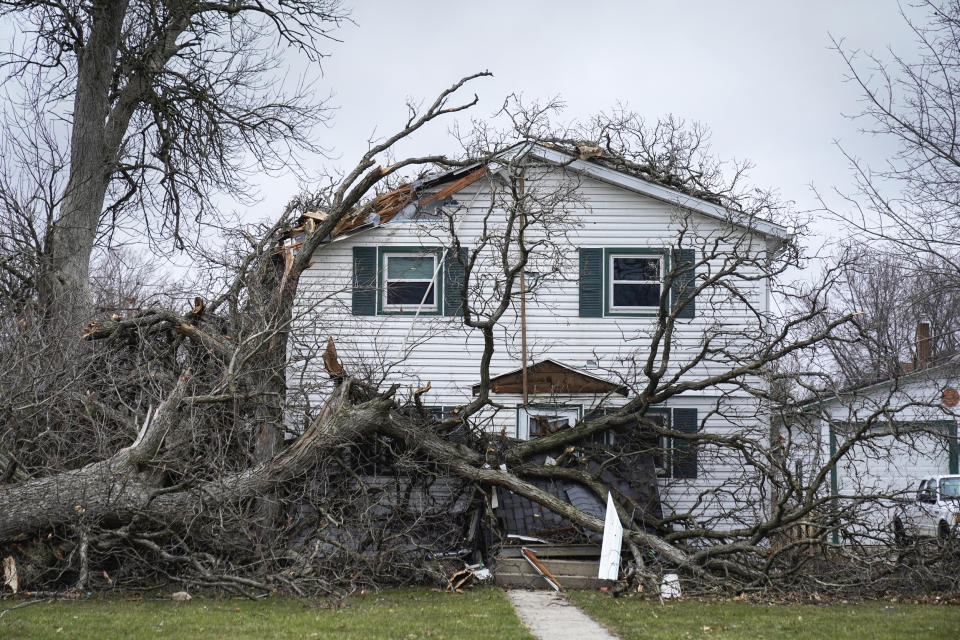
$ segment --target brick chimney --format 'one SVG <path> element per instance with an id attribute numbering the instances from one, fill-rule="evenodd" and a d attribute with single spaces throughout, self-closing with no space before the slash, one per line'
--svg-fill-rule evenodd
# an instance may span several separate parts
<path id="1" fill-rule="evenodd" d="M 924 319 L 918 322 L 916 330 L 916 369 L 921 369 L 925 368 L 930 364 L 931 356 L 931 334 L 930 323 Z"/>

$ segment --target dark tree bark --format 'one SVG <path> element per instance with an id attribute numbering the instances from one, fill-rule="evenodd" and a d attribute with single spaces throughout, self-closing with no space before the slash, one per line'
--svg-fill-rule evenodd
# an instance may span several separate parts
<path id="1" fill-rule="evenodd" d="M 187 520 L 206 504 L 214 506 L 258 497 L 268 492 L 276 485 L 308 470 L 320 455 L 353 440 L 383 423 L 392 401 L 388 395 L 373 398 L 354 408 L 349 407 L 351 396 L 359 387 L 350 381 L 341 385 L 309 428 L 296 442 L 270 458 L 241 472 L 226 475 L 188 490 L 165 492 L 138 473 L 138 465 L 149 463 L 164 443 L 164 438 L 175 429 L 189 376 L 184 375 L 166 401 L 146 423 L 133 444 L 106 460 L 78 470 L 53 475 L 2 488 L 0 492 L 0 509 L 4 515 L 0 522 L 0 541 L 22 538 L 42 530 L 83 519 L 99 522 L 127 523 L 136 515 L 147 516 L 171 525 Z"/>
<path id="2" fill-rule="evenodd" d="M 114 81 L 115 67 L 128 2 L 124 0 L 113 2 L 97 2 L 92 5 L 90 15 L 90 30 L 86 41 L 77 52 L 77 79 L 71 137 L 70 174 L 57 220 L 47 233 L 46 259 L 42 267 L 38 285 L 41 305 L 49 309 L 57 308 L 82 312 L 87 311 L 91 300 L 89 284 L 89 264 L 109 182 L 116 169 L 119 139 L 111 145 L 106 130 L 111 108 L 111 85 Z"/>

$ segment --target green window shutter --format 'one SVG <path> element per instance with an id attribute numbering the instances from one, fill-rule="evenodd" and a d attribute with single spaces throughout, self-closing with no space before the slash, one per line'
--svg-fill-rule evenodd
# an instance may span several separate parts
<path id="1" fill-rule="evenodd" d="M 459 261 L 451 249 L 446 252 L 443 268 L 443 278 L 444 316 L 458 316 L 462 314 L 461 294 L 464 284 L 465 265 L 468 259 L 468 249 L 464 247 L 459 248 Z"/>
<path id="2" fill-rule="evenodd" d="M 698 469 L 697 448 L 695 441 L 677 438 L 673 439 L 673 478 L 696 478 Z M 674 408 L 673 413 L 673 430 L 685 433 L 697 433 L 698 427 L 697 408 Z"/>
<path id="3" fill-rule="evenodd" d="M 672 254 L 674 270 L 671 292 L 672 301 L 675 305 L 692 294 L 696 286 L 696 276 L 695 269 L 696 255 L 694 249 L 673 249 Z M 677 318 L 687 319 L 695 317 L 695 297 L 691 297 L 676 314 Z"/>
<path id="4" fill-rule="evenodd" d="M 357 315 L 376 315 L 377 278 L 377 247 L 364 247 L 358 246 L 353 248 L 353 278 L 352 301 L 352 314 Z"/>
<path id="5" fill-rule="evenodd" d="M 603 248 L 580 248 L 579 253 L 579 317 L 603 317 Z"/>

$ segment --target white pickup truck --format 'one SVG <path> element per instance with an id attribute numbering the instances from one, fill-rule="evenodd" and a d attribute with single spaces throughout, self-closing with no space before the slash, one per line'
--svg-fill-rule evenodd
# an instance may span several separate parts
<path id="1" fill-rule="evenodd" d="M 900 505 L 893 519 L 892 526 L 895 538 L 899 545 L 904 543 L 911 537 L 936 537 L 945 541 L 955 537 L 960 526 L 960 475 L 940 475 L 921 480 L 915 493 Z"/>

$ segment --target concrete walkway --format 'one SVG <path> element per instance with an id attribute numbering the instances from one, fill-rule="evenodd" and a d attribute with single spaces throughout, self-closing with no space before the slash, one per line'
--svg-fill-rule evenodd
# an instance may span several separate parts
<path id="1" fill-rule="evenodd" d="M 564 597 L 553 591 L 508 590 L 507 595 L 521 620 L 536 637 L 542 640 L 618 640 L 615 636 L 575 606 Z"/>

